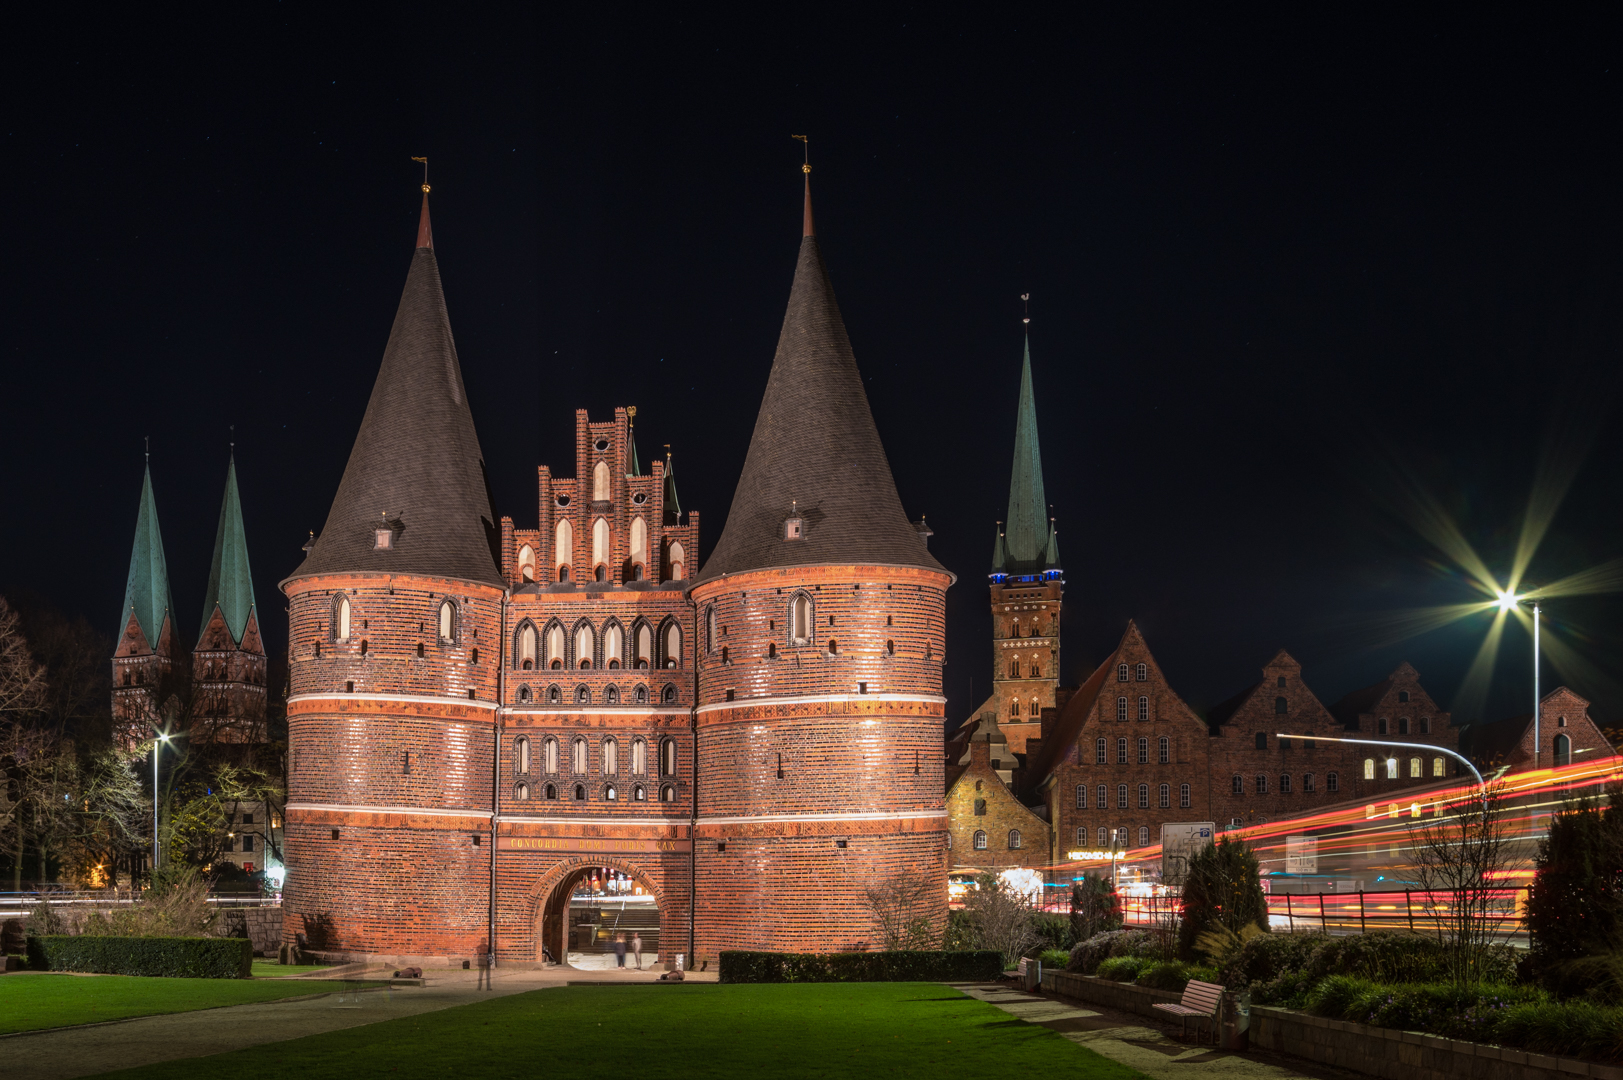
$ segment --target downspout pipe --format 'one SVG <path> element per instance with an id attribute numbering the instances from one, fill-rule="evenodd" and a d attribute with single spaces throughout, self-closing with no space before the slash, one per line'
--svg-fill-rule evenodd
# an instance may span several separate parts
<path id="1" fill-rule="evenodd" d="M 507 626 L 511 590 L 504 589 L 501 600 L 500 619 L 500 638 L 497 652 L 498 666 L 498 700 L 494 720 L 492 791 L 489 898 L 489 931 L 487 953 L 488 968 L 493 971 L 496 965 L 497 923 L 497 850 L 500 814 L 500 799 L 502 736 L 505 724 L 506 677 L 508 645 Z"/>
<path id="2" fill-rule="evenodd" d="M 699 691 L 699 659 L 701 652 L 700 628 L 697 617 L 697 605 L 690 590 L 687 595 L 690 608 L 693 613 L 693 653 L 695 658 L 693 666 L 693 696 L 690 711 L 690 729 L 693 735 L 690 767 L 692 771 L 690 825 L 689 831 L 690 851 L 689 934 L 688 970 L 692 969 L 696 959 L 696 910 L 697 906 L 696 873 L 697 838 L 696 834 L 698 785 L 697 776 L 699 749 L 697 714 Z"/>

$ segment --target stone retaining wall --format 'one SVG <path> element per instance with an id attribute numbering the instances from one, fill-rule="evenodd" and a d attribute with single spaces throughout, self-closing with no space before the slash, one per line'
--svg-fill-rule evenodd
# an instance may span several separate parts
<path id="1" fill-rule="evenodd" d="M 280 906 L 245 908 L 222 908 L 215 925 L 215 933 L 224 936 L 245 936 L 251 941 L 254 954 L 276 957 L 279 949 L 282 929 L 282 914 Z"/>
<path id="2" fill-rule="evenodd" d="M 1158 990 L 1044 967 L 1042 977 L 1042 989 L 1060 996 L 1121 1011 L 1152 1017 L 1165 1023 L 1171 1014 L 1153 1008 L 1154 1003 L 1175 1003 L 1181 1000 L 1181 993 Z"/>
<path id="3" fill-rule="evenodd" d="M 1292 1010 L 1252 1005 L 1249 1034 L 1253 1046 L 1391 1080 L 1571 1080 L 1575 1077 L 1590 1077 L 1596 1080 L 1623 1080 L 1623 1067 L 1563 1058 L 1324 1018 Z"/>

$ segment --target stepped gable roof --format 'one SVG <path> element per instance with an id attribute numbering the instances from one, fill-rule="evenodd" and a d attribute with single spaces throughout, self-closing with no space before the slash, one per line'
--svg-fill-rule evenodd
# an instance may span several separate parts
<path id="1" fill-rule="evenodd" d="M 199 637 L 206 634 L 215 609 L 219 609 L 233 641 L 240 645 L 255 603 L 233 454 L 229 462 L 225 491 L 218 525 Z"/>
<path id="2" fill-rule="evenodd" d="M 1349 730 L 1357 728 L 1359 715 L 1369 713 L 1391 688 L 1394 681 L 1393 676 L 1372 685 L 1352 691 L 1329 707 L 1329 712 Z M 1408 666 L 1405 662 L 1394 675 L 1401 673 Z"/>
<path id="3" fill-rule="evenodd" d="M 150 649 L 156 650 L 165 620 L 173 612 L 173 603 L 149 467 L 145 469 L 120 625 L 116 637 L 121 639 L 133 613 Z"/>
<path id="4" fill-rule="evenodd" d="M 499 537 L 485 470 L 449 322 L 431 231 L 425 190 L 416 248 L 377 378 L 347 466 L 325 524 L 304 561 L 289 579 L 325 573 L 359 572 L 433 575 L 502 587 L 496 554 Z M 390 547 L 381 549 L 375 545 L 376 530 L 384 525 L 394 531 Z"/>
<path id="5" fill-rule="evenodd" d="M 854 564 L 900 565 L 946 572 L 904 513 L 812 226 L 808 183 L 801 247 L 789 301 L 769 379 L 741 475 L 722 534 L 696 583 L 739 572 L 779 567 Z M 800 539 L 786 540 L 786 520 L 797 515 L 803 522 Z"/>
<path id="6" fill-rule="evenodd" d="M 1008 510 L 1003 534 L 1010 569 L 1041 568 L 1047 565 L 1050 530 L 1042 473 L 1028 335 L 1025 342 Z M 1057 566 L 1057 547 L 1053 565 Z"/>
<path id="7" fill-rule="evenodd" d="M 1209 729 L 1215 734 L 1223 724 L 1228 722 L 1238 710 L 1262 685 L 1260 681 L 1250 685 L 1232 697 L 1210 708 L 1206 719 Z"/>

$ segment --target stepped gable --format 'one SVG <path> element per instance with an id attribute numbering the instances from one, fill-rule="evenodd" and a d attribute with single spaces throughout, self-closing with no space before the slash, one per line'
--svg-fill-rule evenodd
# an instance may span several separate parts
<path id="1" fill-rule="evenodd" d="M 117 639 L 124 638 L 130 619 L 134 616 L 149 649 L 158 649 L 165 620 L 174 609 L 150 474 L 149 465 L 145 470 L 124 600 Z"/>
<path id="2" fill-rule="evenodd" d="M 251 616 L 254 611 L 255 603 L 233 453 L 229 462 L 226 485 L 216 537 L 199 638 L 207 637 L 210 623 L 217 607 L 234 644 L 241 645 Z"/>
<path id="3" fill-rule="evenodd" d="M 496 555 L 499 534 L 482 458 L 449 322 L 430 228 L 427 195 L 425 191 L 415 252 L 373 392 L 325 525 L 293 579 L 317 574 L 356 572 L 437 576 L 502 586 Z M 378 548 L 375 537 L 380 526 L 393 530 L 389 548 Z"/>
<path id="4" fill-rule="evenodd" d="M 918 567 L 945 573 L 903 510 L 813 229 L 808 182 L 802 243 L 789 301 L 769 379 L 738 486 L 720 540 L 694 583 L 744 571 L 793 566 L 872 564 Z M 804 522 L 800 539 L 785 540 L 786 521 L 796 515 Z"/>
<path id="5" fill-rule="evenodd" d="M 1402 676 L 1417 677 L 1418 673 L 1407 662 L 1403 662 L 1385 679 L 1370 686 L 1352 691 L 1328 707 L 1330 713 L 1350 731 L 1356 731 L 1359 726 L 1359 716 L 1372 710 L 1390 690 L 1397 679 Z"/>

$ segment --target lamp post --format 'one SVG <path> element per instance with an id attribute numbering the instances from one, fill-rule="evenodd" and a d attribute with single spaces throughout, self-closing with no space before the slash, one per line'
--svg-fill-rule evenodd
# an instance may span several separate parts
<path id="1" fill-rule="evenodd" d="M 1536 601 L 1531 605 L 1532 619 L 1533 653 L 1533 676 L 1534 698 L 1533 721 L 1534 742 L 1533 753 L 1533 769 L 1539 768 L 1540 756 L 1540 732 L 1541 710 L 1540 675 L 1540 608 Z M 1502 612 L 1510 612 L 1527 594 L 1518 595 L 1507 591 L 1497 591 L 1498 605 Z"/>
<path id="2" fill-rule="evenodd" d="M 153 862 L 153 872 L 157 871 L 159 864 L 159 782 L 158 775 L 161 747 L 170 741 L 170 737 L 167 733 L 159 732 L 155 740 L 153 750 L 154 813 Z"/>

